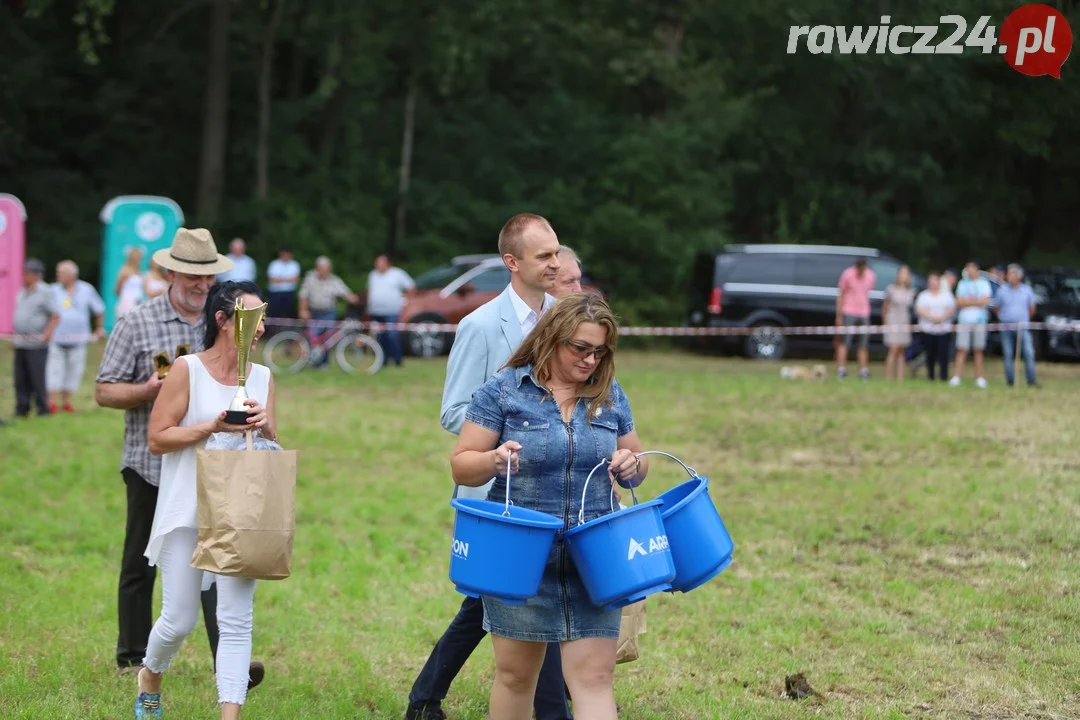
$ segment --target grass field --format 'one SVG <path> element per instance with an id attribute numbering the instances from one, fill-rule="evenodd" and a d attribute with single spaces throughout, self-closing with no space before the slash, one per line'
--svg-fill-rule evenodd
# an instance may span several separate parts
<path id="1" fill-rule="evenodd" d="M 987 392 L 911 380 L 900 386 L 879 380 L 814 383 L 781 380 L 776 366 L 673 353 L 626 352 L 618 364 L 645 447 L 674 453 L 710 477 L 713 496 L 736 543 L 735 564 L 718 578 L 688 595 L 651 597 L 640 661 L 617 667 L 616 694 L 625 718 L 1080 718 L 1080 450 L 1080 365 L 1040 365 L 1043 390 L 1007 389 L 995 364 Z M 332 371 L 279 379 L 279 424 L 284 443 L 302 451 L 293 578 L 260 584 L 255 601 L 255 657 L 268 665 L 268 680 L 248 697 L 247 718 L 401 718 L 410 684 L 460 602 L 447 577 L 452 516 L 448 459 L 453 439 L 437 425 L 444 362 L 414 361 L 361 380 Z M 126 718 L 134 699 L 134 680 L 114 671 L 115 593 L 124 521 L 124 490 L 119 474 L 123 414 L 93 406 L 90 367 L 77 414 L 23 421 L 0 430 L 0 718 Z M 164 685 L 167 718 L 216 718 L 216 694 L 204 631 L 199 627 L 180 653 Z M 483 718 L 494 668 L 487 641 L 467 665 L 444 706 L 452 718 Z M 655 457 L 644 497 L 651 497 L 686 477 L 676 465 Z M 824 698 L 782 700 L 785 675 L 802 671 Z M 3 414 L 11 413 L 10 346 L 0 347 Z"/>

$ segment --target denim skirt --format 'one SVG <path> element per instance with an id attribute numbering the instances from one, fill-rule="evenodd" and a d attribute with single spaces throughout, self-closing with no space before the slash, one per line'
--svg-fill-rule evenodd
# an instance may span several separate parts
<path id="1" fill-rule="evenodd" d="M 511 605 L 489 597 L 483 597 L 484 614 L 483 629 L 496 636 L 515 640 L 546 643 L 571 641 L 586 638 L 618 639 L 622 614 L 620 610 L 608 611 L 592 603 L 562 539 L 553 544 L 537 595 L 522 605 Z"/>

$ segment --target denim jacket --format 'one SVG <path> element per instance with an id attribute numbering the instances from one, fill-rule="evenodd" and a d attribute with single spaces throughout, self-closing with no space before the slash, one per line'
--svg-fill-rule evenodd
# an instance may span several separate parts
<path id="1" fill-rule="evenodd" d="M 603 459 L 610 460 L 617 447 L 617 440 L 635 429 L 628 399 L 617 381 L 613 381 L 609 407 L 600 407 L 591 417 L 587 417 L 587 400 L 579 398 L 570 423 L 564 422 L 556 402 L 534 377 L 531 366 L 503 369 L 475 391 L 464 419 L 499 434 L 498 446 L 512 439 L 521 445 L 518 473 L 510 477 L 510 500 L 514 505 L 546 513 L 562 519 L 567 530 L 576 527 L 588 473 Z M 609 513 L 618 508 L 612 497 L 606 464 L 594 472 L 585 499 L 585 522 Z M 500 503 L 505 502 L 506 476 L 495 479 L 487 499 Z"/>

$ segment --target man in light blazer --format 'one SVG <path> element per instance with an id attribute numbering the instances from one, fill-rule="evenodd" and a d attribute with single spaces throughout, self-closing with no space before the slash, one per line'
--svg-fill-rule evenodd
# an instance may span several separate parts
<path id="1" fill-rule="evenodd" d="M 544 312 L 554 304 L 555 298 L 547 292 L 554 289 L 560 266 L 558 238 L 546 218 L 531 214 L 518 214 L 506 222 L 499 235 L 499 250 L 511 275 L 510 285 L 498 296 L 466 316 L 458 325 L 448 361 L 440 421 L 445 430 L 459 435 L 472 394 L 503 366 Z M 445 717 L 440 705 L 458 672 L 487 633 L 483 628 L 483 604 L 479 598 L 466 597 L 458 613 L 438 642 L 410 692 L 406 720 L 439 720 Z M 548 648 L 537 686 L 534 702 L 536 720 L 568 720 L 572 718 L 567 702 L 558 643 L 551 643 Z M 490 484 L 477 488 L 456 487 L 456 496 L 486 499 Z"/>

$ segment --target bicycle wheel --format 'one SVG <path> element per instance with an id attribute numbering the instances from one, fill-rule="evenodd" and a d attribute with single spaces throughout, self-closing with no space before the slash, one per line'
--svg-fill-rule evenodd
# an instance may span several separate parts
<path id="1" fill-rule="evenodd" d="M 345 372 L 373 374 L 379 371 L 384 361 L 384 353 L 378 342 L 373 338 L 364 334 L 357 333 L 347 335 L 340 340 L 336 347 L 337 363 Z"/>
<path id="2" fill-rule="evenodd" d="M 265 364 L 276 373 L 292 374 L 301 371 L 308 363 L 311 356 L 311 350 L 309 342 L 303 333 L 285 330 L 276 334 L 265 344 L 263 355 Z"/>

